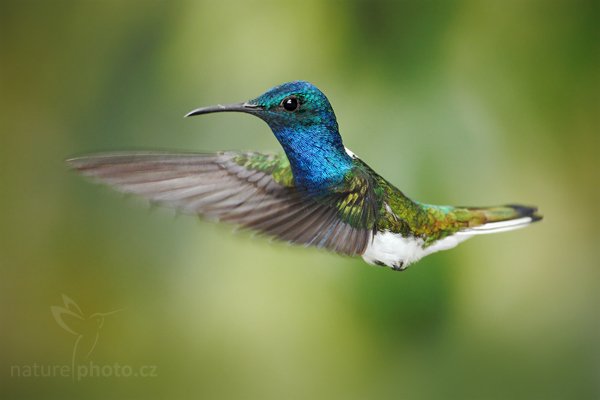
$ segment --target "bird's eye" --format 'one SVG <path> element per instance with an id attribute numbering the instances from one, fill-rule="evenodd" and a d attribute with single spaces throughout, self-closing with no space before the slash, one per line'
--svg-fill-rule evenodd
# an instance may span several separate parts
<path id="1" fill-rule="evenodd" d="M 297 110 L 299 104 L 298 100 L 296 96 L 288 96 L 282 101 L 281 106 L 286 110 L 290 112 Z"/>

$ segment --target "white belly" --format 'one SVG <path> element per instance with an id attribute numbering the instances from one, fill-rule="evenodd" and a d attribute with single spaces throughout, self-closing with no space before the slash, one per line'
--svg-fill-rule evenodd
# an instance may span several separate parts
<path id="1" fill-rule="evenodd" d="M 386 231 L 376 233 L 373 239 L 369 244 L 362 256 L 367 263 L 375 265 L 385 265 L 398 270 L 404 270 L 411 264 L 432 253 L 453 248 L 461 242 L 471 237 L 470 235 L 452 235 L 440 240 L 423 249 L 424 239 L 409 237 L 403 237 L 402 235 Z"/>

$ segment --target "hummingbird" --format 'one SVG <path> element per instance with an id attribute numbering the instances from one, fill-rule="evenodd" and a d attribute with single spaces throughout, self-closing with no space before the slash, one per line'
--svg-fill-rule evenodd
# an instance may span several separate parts
<path id="1" fill-rule="evenodd" d="M 196 108 L 185 117 L 224 112 L 240 112 L 255 116 L 265 121 L 283 149 L 283 153 L 226 151 L 214 153 L 121 152 L 106 154 L 95 154 L 67 160 L 69 165 L 82 174 L 124 192 L 142 196 L 154 203 L 176 208 L 184 212 L 230 223 L 294 244 L 323 248 L 346 256 L 360 256 L 369 264 L 389 267 L 400 272 L 427 255 L 452 248 L 473 236 L 506 231 L 524 227 L 543 218 L 534 207 L 514 204 L 490 207 L 465 207 L 430 205 L 413 200 L 373 170 L 343 144 L 334 110 L 325 94 L 310 82 L 294 80 L 272 88 L 254 99 L 239 103 Z"/>

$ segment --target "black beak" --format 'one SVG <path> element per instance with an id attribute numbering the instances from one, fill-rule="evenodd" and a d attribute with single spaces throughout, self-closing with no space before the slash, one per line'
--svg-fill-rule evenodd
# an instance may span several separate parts
<path id="1" fill-rule="evenodd" d="M 237 104 L 220 105 L 204 107 L 193 110 L 184 116 L 186 117 L 195 116 L 205 114 L 219 112 L 243 112 L 252 114 L 259 110 L 263 110 L 263 107 L 254 104 L 246 103 L 235 103 Z"/>

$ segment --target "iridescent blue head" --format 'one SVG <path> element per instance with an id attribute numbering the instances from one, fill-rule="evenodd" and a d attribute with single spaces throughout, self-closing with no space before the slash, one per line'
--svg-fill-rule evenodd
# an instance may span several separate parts
<path id="1" fill-rule="evenodd" d="M 248 102 L 228 105 L 220 105 L 202 108 L 190 112 L 187 116 L 197 115 L 215 112 L 235 111 L 253 114 L 267 123 L 282 146 L 291 164 L 296 184 L 313 192 L 323 191 L 341 182 L 346 174 L 352 167 L 352 159 L 346 152 L 339 132 L 335 114 L 327 98 L 316 86 L 304 81 L 295 81 L 282 84 L 269 90 L 260 96 Z"/>

